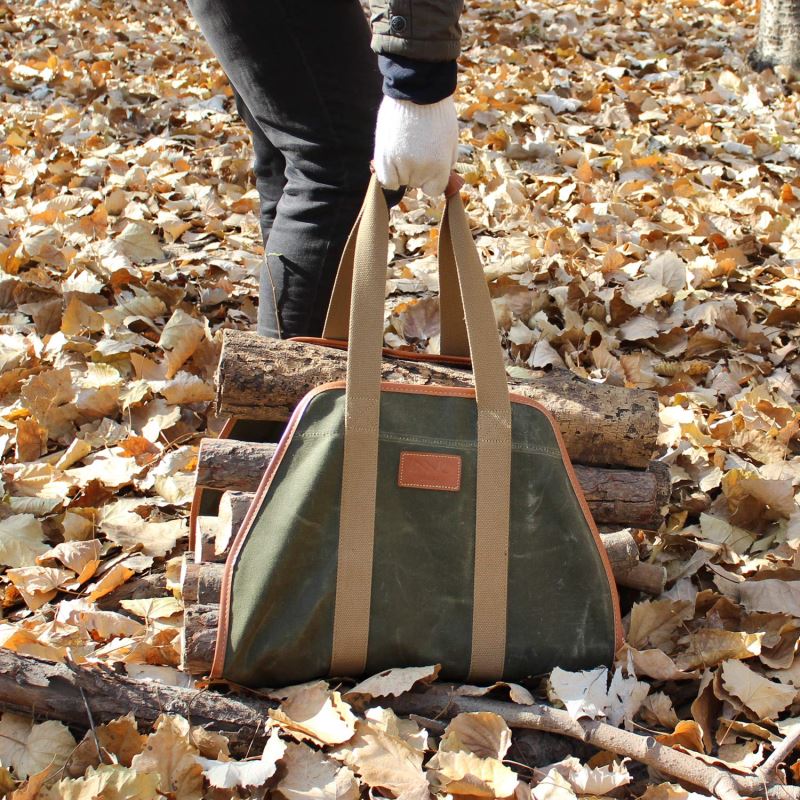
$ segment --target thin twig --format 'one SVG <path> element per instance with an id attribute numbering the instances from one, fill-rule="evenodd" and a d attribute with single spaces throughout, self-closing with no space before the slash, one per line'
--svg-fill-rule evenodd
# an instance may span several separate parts
<path id="1" fill-rule="evenodd" d="M 763 778 L 766 783 L 782 783 L 783 779 L 779 771 L 780 766 L 800 743 L 800 723 L 794 731 L 788 734 L 778 746 L 776 746 L 772 753 L 762 766 L 758 768 L 757 773 Z"/>
<path id="2" fill-rule="evenodd" d="M 83 688 L 78 683 L 78 688 L 80 692 L 87 714 L 89 721 L 90 728 L 94 741 L 100 763 L 104 763 L 104 760 L 102 750 L 96 730 L 92 714 Z"/>

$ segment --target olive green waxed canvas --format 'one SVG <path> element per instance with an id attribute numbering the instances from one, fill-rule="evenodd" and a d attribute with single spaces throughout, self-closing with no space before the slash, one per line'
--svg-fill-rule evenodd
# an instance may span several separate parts
<path id="1" fill-rule="evenodd" d="M 466 680 L 470 664 L 473 592 L 477 416 L 475 398 L 385 391 L 381 393 L 378 482 L 367 674 L 395 666 L 442 664 L 442 678 Z M 224 598 L 229 621 L 218 642 L 217 664 L 224 653 L 221 674 L 231 682 L 260 687 L 295 683 L 330 675 L 344 432 L 344 389 L 330 388 L 315 394 L 300 414 L 269 487 L 229 559 L 230 579 Z M 512 402 L 513 439 L 506 653 L 503 678 L 511 681 L 546 672 L 557 665 L 571 670 L 611 662 L 615 645 L 615 595 L 596 542 L 572 485 L 550 419 L 534 406 Z M 456 455 L 462 458 L 461 488 L 457 492 L 399 487 L 398 466 L 403 451 Z"/>

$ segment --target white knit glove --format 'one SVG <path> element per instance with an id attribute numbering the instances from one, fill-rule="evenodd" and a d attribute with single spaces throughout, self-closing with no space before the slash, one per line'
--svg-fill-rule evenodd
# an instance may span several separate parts
<path id="1" fill-rule="evenodd" d="M 444 191 L 451 170 L 457 159 L 458 137 L 458 123 L 452 95 L 434 104 L 419 104 L 384 96 L 378 114 L 375 138 L 374 165 L 378 180 L 386 189 L 396 189 L 401 186 L 418 187 L 431 196 L 440 194 Z"/>

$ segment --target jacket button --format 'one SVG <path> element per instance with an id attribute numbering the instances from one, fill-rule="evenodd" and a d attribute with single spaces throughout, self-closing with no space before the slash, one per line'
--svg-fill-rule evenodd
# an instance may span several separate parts
<path id="1" fill-rule="evenodd" d="M 391 18 L 390 23 L 390 28 L 393 33 L 402 33 L 406 29 L 407 25 L 407 21 L 405 17 L 396 15 Z"/>

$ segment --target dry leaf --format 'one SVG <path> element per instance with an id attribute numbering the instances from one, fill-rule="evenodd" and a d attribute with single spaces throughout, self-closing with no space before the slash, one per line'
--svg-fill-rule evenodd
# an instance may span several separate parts
<path id="1" fill-rule="evenodd" d="M 36 610 L 56 596 L 58 588 L 75 577 L 71 571 L 55 568 L 34 566 L 8 570 L 4 573 L 21 594 L 27 606 L 32 610 Z"/>
<path id="2" fill-rule="evenodd" d="M 46 721 L 36 725 L 31 719 L 6 711 L 0 720 L 0 763 L 14 770 L 15 775 L 21 779 L 42 771 L 52 766 L 59 768 L 64 765 L 77 744 L 66 726 L 56 721 Z"/>
<path id="3" fill-rule="evenodd" d="M 275 788 L 274 792 L 288 800 L 358 800 L 359 794 L 358 784 L 352 772 L 348 767 L 340 766 L 322 754 L 303 744 L 289 743 L 282 764 L 286 772 Z"/>
<path id="4" fill-rule="evenodd" d="M 121 800 L 156 800 L 161 796 L 158 791 L 159 775 L 141 772 L 119 765 L 104 765 L 95 768 L 90 766 L 83 778 L 61 780 L 54 786 L 47 800 Z"/>
<path id="5" fill-rule="evenodd" d="M 279 738 L 277 730 L 273 730 L 268 739 L 261 756 L 258 760 L 246 761 L 222 761 L 196 757 L 197 763 L 202 767 L 203 773 L 212 787 L 227 789 L 238 787 L 254 787 L 261 786 L 276 772 L 277 762 L 283 757 L 287 745 Z"/>
<path id="6" fill-rule="evenodd" d="M 64 542 L 49 550 L 37 558 L 37 563 L 43 564 L 49 561 L 59 561 L 67 568 L 72 570 L 78 575 L 77 582 L 82 583 L 90 579 L 100 564 L 100 556 L 102 545 L 98 540 L 92 539 L 84 541 L 70 541 Z"/>
<path id="7" fill-rule="evenodd" d="M 738 699 L 761 720 L 772 720 L 793 702 L 796 692 L 793 687 L 771 681 L 755 672 L 738 660 L 728 660 L 721 665 L 722 682 L 725 690 Z"/>
<path id="8" fill-rule="evenodd" d="M 531 793 L 533 800 L 575 800 L 576 796 L 568 780 L 556 770 L 552 769 L 532 788 Z"/>
<path id="9" fill-rule="evenodd" d="M 512 702 L 524 705 L 535 705 L 535 699 L 529 690 L 518 684 L 499 681 L 487 687 L 481 687 L 469 685 L 462 685 L 457 687 L 455 691 L 457 695 L 466 696 L 473 696 L 477 697 L 484 696 L 499 688 L 507 688 L 509 691 L 509 696 Z"/>
<path id="10" fill-rule="evenodd" d="M 677 723 L 672 733 L 663 735 L 656 737 L 657 741 L 665 745 L 672 747 L 678 746 L 684 749 L 694 751 L 698 753 L 705 753 L 705 747 L 703 739 L 703 732 L 699 724 L 692 720 L 684 720 Z"/>
<path id="11" fill-rule="evenodd" d="M 579 672 L 570 672 L 557 668 L 552 671 L 550 678 L 550 685 L 554 694 L 564 705 L 568 713 L 575 719 L 587 718 L 592 719 L 604 718 L 607 702 L 608 672 L 606 668 L 601 668 Z"/>
<path id="12" fill-rule="evenodd" d="M 178 600 L 173 597 L 160 597 L 158 598 L 149 598 L 134 600 L 124 600 L 120 602 L 121 607 L 135 615 L 141 617 L 146 620 L 152 620 L 167 619 L 183 611 L 183 606 Z"/>
<path id="13" fill-rule="evenodd" d="M 493 758 L 502 761 L 511 745 L 511 731 L 504 719 L 496 714 L 488 712 L 479 712 L 475 713 L 461 713 L 450 721 L 440 742 L 439 751 L 462 751 L 472 753 L 482 758 Z"/>
<path id="14" fill-rule="evenodd" d="M 436 771 L 436 779 L 442 791 L 452 795 L 463 795 L 474 797 L 504 798 L 513 795 L 518 779 L 516 773 L 496 758 L 482 758 L 472 753 L 444 751 L 440 750 L 432 759 L 429 766 Z"/>
<path id="15" fill-rule="evenodd" d="M 131 768 L 140 773 L 156 773 L 159 777 L 158 787 L 161 792 L 173 792 L 183 800 L 201 800 L 203 793 L 203 775 L 201 767 L 196 763 L 197 751 L 189 740 L 189 724 L 180 717 L 161 714 L 156 723 L 154 732 L 147 737 L 143 751 L 134 757 L 131 762 Z"/>
<path id="16" fill-rule="evenodd" d="M 270 718 L 283 730 L 298 741 L 308 740 L 318 745 L 337 744 L 344 742 L 351 738 L 355 730 L 356 718 L 338 692 L 330 692 L 325 682 L 317 682 L 285 690 L 286 698 L 277 710 L 269 710 Z"/>
<path id="17" fill-rule="evenodd" d="M 37 557 L 48 551 L 48 546 L 42 541 L 43 537 L 42 524 L 31 514 L 20 514 L 0 520 L 0 563 L 12 567 L 25 567 L 34 564 Z"/>
<path id="18" fill-rule="evenodd" d="M 205 325 L 200 321 L 177 308 L 162 331 L 158 344 L 165 352 L 167 369 L 165 377 L 169 379 L 174 377 L 180 368 L 192 355 L 205 337 Z"/>
<path id="19" fill-rule="evenodd" d="M 423 754 L 401 739 L 371 727 L 367 722 L 357 722 L 356 734 L 346 747 L 342 747 L 330 754 L 342 761 L 361 777 L 362 781 L 374 789 L 382 789 L 403 800 L 429 800 L 429 785 L 422 768 Z"/>
<path id="20" fill-rule="evenodd" d="M 429 667 L 396 668 L 384 671 L 361 682 L 345 693 L 345 697 L 352 695 L 361 695 L 368 698 L 375 697 L 398 696 L 409 690 L 418 682 L 429 683 L 435 680 L 440 670 L 440 664 Z"/>
<path id="21" fill-rule="evenodd" d="M 591 767 L 583 764 L 576 758 L 570 756 L 549 767 L 541 777 L 538 770 L 535 774 L 539 781 L 540 786 L 550 781 L 556 782 L 552 773 L 556 773 L 565 779 L 574 792 L 580 795 L 602 796 L 631 782 L 631 777 L 626 768 L 625 763 L 619 763 L 612 761 L 608 766 Z"/>
<path id="22" fill-rule="evenodd" d="M 101 764 L 97 749 L 97 741 L 104 753 L 113 756 L 116 762 L 126 767 L 130 767 L 132 759 L 143 750 L 147 737 L 139 733 L 133 714 L 131 713 L 104 724 L 98 725 L 94 730 L 88 732 L 72 754 L 68 764 L 68 773 L 74 777 L 81 777 L 88 767 L 97 767 Z"/>
<path id="23" fill-rule="evenodd" d="M 689 670 L 699 667 L 712 667 L 727 659 L 746 659 L 760 653 L 763 634 L 750 634 L 738 631 L 730 631 L 712 628 L 703 628 L 690 636 L 687 652 L 680 654 L 676 659 L 677 666 L 684 670 Z"/>

